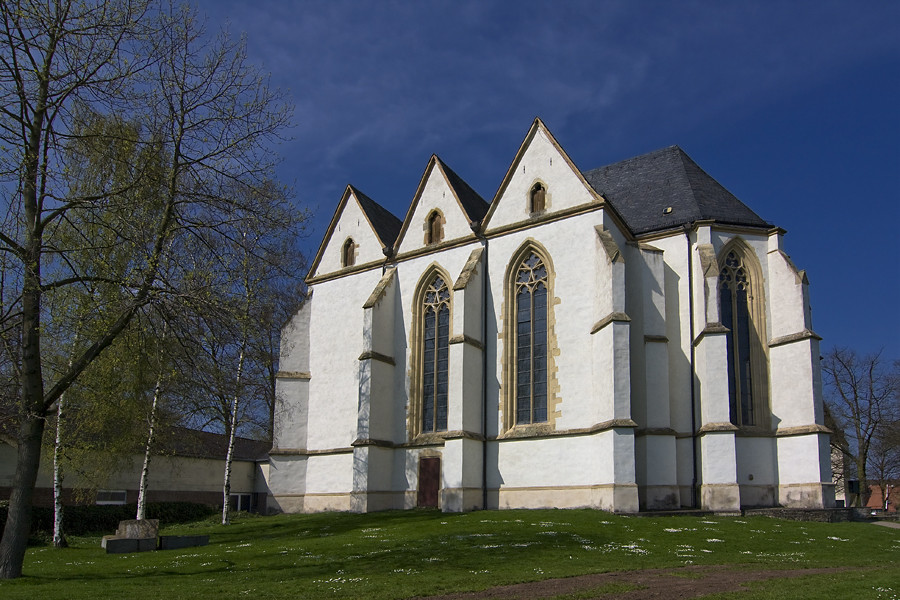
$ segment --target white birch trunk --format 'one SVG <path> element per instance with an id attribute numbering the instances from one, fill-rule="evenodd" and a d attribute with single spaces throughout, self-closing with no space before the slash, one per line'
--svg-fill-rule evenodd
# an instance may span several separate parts
<path id="1" fill-rule="evenodd" d="M 231 407 L 231 418 L 225 467 L 223 494 L 222 524 L 227 526 L 230 522 L 230 508 L 229 504 L 230 496 L 230 481 L 231 477 L 235 438 L 238 421 L 237 417 L 238 413 L 240 390 L 246 345 L 246 336 L 242 339 L 237 368 L 235 391 Z"/>
<path id="2" fill-rule="evenodd" d="M 61 457 L 62 434 L 61 430 L 64 406 L 64 400 L 65 394 L 61 394 L 57 404 L 57 416 L 53 468 L 54 482 L 53 486 L 54 492 L 54 515 L 53 546 L 57 548 L 66 547 L 67 543 L 62 530 L 63 508 L 61 495 L 62 493 L 62 483 L 63 479 L 60 461 Z"/>
<path id="3" fill-rule="evenodd" d="M 149 469 L 151 458 L 151 449 L 154 438 L 156 421 L 157 406 L 161 390 L 162 380 L 162 375 L 160 372 L 155 386 L 150 415 L 150 421 L 148 435 L 145 447 L 145 452 L 140 481 L 138 498 L 136 516 L 137 521 L 145 519 L 146 509 L 146 494 L 148 486 L 148 481 Z"/>
<path id="4" fill-rule="evenodd" d="M 61 497 L 63 480 L 61 461 L 62 449 L 62 424 L 64 412 L 64 405 L 65 393 L 62 393 L 57 402 L 57 410 L 56 431 L 54 447 L 53 473 L 54 511 L 53 546 L 57 548 L 67 547 L 67 542 L 64 535 L 62 524 L 64 511 Z M 80 333 L 76 330 L 73 340 L 73 345 L 77 345 Z M 71 369 L 73 362 L 71 357 L 67 366 Z"/>

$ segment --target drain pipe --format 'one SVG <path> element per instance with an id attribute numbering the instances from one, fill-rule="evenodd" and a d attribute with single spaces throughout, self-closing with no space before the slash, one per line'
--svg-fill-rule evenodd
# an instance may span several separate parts
<path id="1" fill-rule="evenodd" d="M 694 311 L 694 275 L 693 271 L 692 246 L 690 235 L 694 224 L 684 224 L 684 230 L 687 243 L 688 259 L 689 305 L 689 329 L 690 361 L 690 389 L 691 413 L 692 465 L 691 502 L 693 508 L 699 508 L 698 490 L 697 441 L 695 382 L 696 371 L 695 360 L 695 348 L 694 344 L 695 334 Z"/>
<path id="2" fill-rule="evenodd" d="M 488 414 L 487 397 L 487 380 L 488 352 L 487 335 L 488 329 L 487 320 L 488 258 L 488 241 L 481 228 L 481 223 L 476 221 L 470 224 L 471 229 L 482 242 L 483 249 L 482 300 L 482 414 L 482 509 L 487 511 L 488 505 L 487 474 L 487 418 Z"/>

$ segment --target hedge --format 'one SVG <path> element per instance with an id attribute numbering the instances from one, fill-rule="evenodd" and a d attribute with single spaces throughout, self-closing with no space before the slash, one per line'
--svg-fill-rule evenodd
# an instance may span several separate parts
<path id="1" fill-rule="evenodd" d="M 112 534 L 116 531 L 119 521 L 134 519 L 136 512 L 136 504 L 125 505 L 85 505 L 65 506 L 63 513 L 63 529 L 66 535 Z M 147 503 L 146 514 L 147 519 L 159 519 L 162 525 L 191 522 L 203 519 L 219 512 L 216 507 L 198 503 L 178 502 Z M 45 507 L 32 507 L 31 532 L 32 536 L 40 532 L 53 533 L 53 509 Z M 0 504 L 0 536 L 5 525 L 8 509 L 8 502 L 3 500 Z"/>

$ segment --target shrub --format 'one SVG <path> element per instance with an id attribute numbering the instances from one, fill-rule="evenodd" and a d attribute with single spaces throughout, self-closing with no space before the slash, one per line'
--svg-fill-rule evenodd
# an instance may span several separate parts
<path id="1" fill-rule="evenodd" d="M 83 505 L 65 506 L 63 516 L 63 528 L 66 535 L 106 534 L 116 532 L 119 521 L 133 519 L 136 513 L 136 504 L 126 505 Z M 191 522 L 203 519 L 218 512 L 218 508 L 198 503 L 178 502 L 148 503 L 146 513 L 148 519 L 159 519 L 161 525 Z M 53 533 L 53 509 L 45 507 L 32 507 L 31 535 L 39 538 L 39 533 Z M 5 525 L 8 509 L 8 502 L 4 501 L 0 503 L 0 536 Z"/>

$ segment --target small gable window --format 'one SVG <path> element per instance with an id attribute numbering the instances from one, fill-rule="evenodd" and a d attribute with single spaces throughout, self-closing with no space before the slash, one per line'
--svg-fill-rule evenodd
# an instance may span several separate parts
<path id="1" fill-rule="evenodd" d="M 348 238 L 345 242 L 342 248 L 341 261 L 342 267 L 349 267 L 355 265 L 356 245 L 352 238 Z"/>
<path id="2" fill-rule="evenodd" d="M 426 244 L 430 245 L 439 243 L 443 237 L 443 216 L 437 211 L 433 211 L 429 216 L 427 221 Z"/>
<path id="3" fill-rule="evenodd" d="M 546 206 L 546 187 L 541 183 L 535 183 L 530 192 L 530 212 L 533 214 L 543 212 Z"/>

